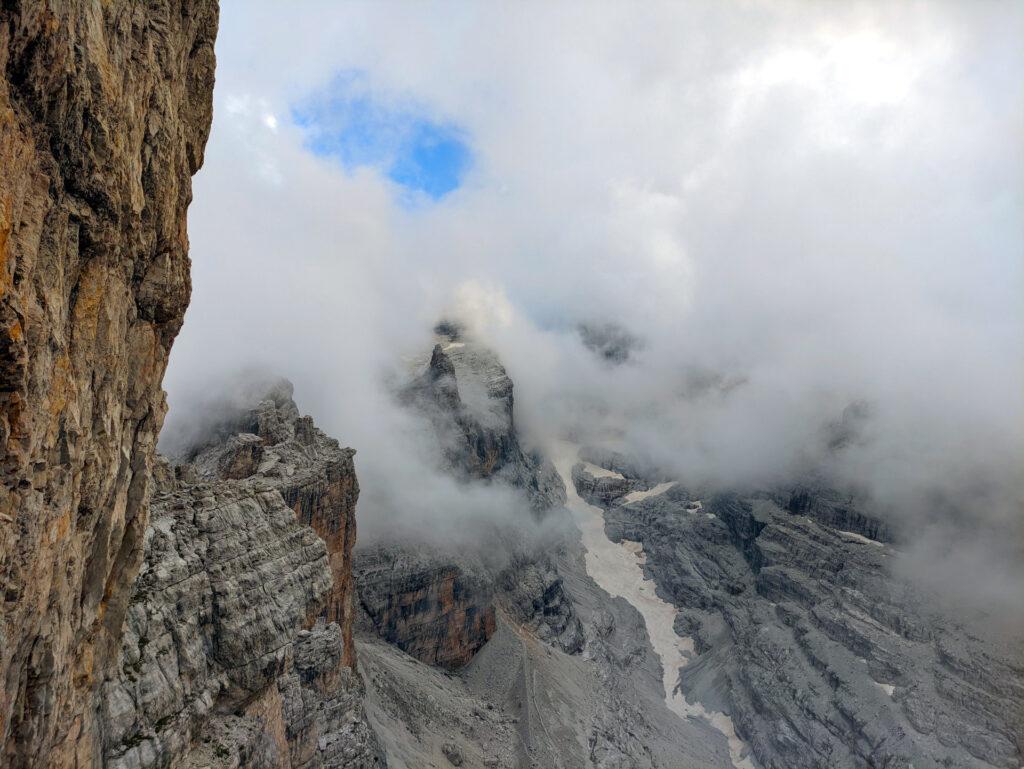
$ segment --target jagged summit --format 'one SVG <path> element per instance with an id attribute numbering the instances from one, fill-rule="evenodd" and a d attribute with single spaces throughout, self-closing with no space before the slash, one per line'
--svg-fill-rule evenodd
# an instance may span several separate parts
<path id="1" fill-rule="evenodd" d="M 587 349 L 607 363 L 613 365 L 620 365 L 625 363 L 645 346 L 643 340 L 621 325 L 613 322 L 585 322 L 577 324 L 576 329 L 582 343 Z"/>
<path id="2" fill-rule="evenodd" d="M 539 513 L 565 502 L 564 486 L 550 462 L 537 452 L 523 450 L 515 423 L 513 384 L 496 353 L 461 332 L 449 332 L 439 335 L 428 361 L 400 394 L 401 401 L 426 417 L 438 439 L 445 469 L 460 478 L 499 482 L 524 491 L 533 510 Z M 448 328 L 450 323 L 438 325 Z"/>
<path id="3" fill-rule="evenodd" d="M 158 766 L 369 767 L 386 765 L 362 711 L 363 687 L 355 666 L 352 558 L 358 490 L 350 449 L 343 448 L 298 412 L 287 380 L 275 380 L 251 391 L 251 403 L 198 429 L 203 439 L 191 462 L 160 463 L 142 567 L 134 586 L 124 631 L 120 666 L 101 691 L 105 763 L 113 769 L 139 769 Z"/>
<path id="4" fill-rule="evenodd" d="M 496 353 L 473 340 L 459 325 L 447 320 L 436 326 L 437 340 L 428 359 L 400 393 L 401 404 L 424 417 L 437 442 L 439 470 L 467 483 L 485 482 L 521 493 L 523 515 L 512 515 L 506 520 L 487 520 L 479 523 L 488 532 L 476 551 L 464 544 L 449 548 L 425 532 L 421 541 L 410 531 L 399 541 L 382 541 L 360 549 L 356 568 L 362 606 L 378 634 L 421 661 L 454 669 L 467 664 L 495 632 L 497 607 L 503 603 L 529 625 L 543 606 L 547 606 L 547 619 L 534 627 L 546 627 L 545 637 L 572 645 L 577 624 L 569 603 L 560 603 L 560 579 L 549 570 L 540 595 L 527 598 L 514 597 L 522 581 L 507 572 L 513 563 L 525 574 L 546 558 L 544 552 L 529 543 L 540 518 L 564 502 L 564 488 L 548 461 L 522 449 L 514 421 L 513 384 Z"/>

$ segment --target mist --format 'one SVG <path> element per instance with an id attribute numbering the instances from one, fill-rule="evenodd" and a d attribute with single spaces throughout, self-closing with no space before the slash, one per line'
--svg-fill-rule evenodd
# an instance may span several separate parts
<path id="1" fill-rule="evenodd" d="M 424 424 L 397 404 L 392 392 L 430 351 L 433 323 L 455 316 L 498 352 L 516 386 L 516 418 L 527 443 L 541 447 L 565 435 L 626 450 L 689 482 L 720 487 L 780 484 L 813 470 L 863 493 L 875 512 L 917 536 L 902 563 L 906 573 L 945 590 L 954 577 L 960 601 L 983 601 L 1024 615 L 1024 292 L 1024 53 L 1019 44 L 1024 8 L 1015 3 L 671 3 L 633 9 L 620 4 L 420 5 L 416 4 L 224 2 L 213 130 L 190 212 L 193 298 L 165 380 L 170 406 L 162 446 L 165 450 L 211 414 L 211 395 L 246 371 L 272 372 L 294 381 L 297 402 L 327 433 L 358 450 L 360 536 L 466 531 L 466 522 L 511 520 L 522 513 L 520 501 L 496 488 L 459 484 L 438 471 Z M 330 120 L 352 87 L 378 111 L 452 127 L 472 158 L 457 187 L 437 198 L 403 187 L 388 171 L 387 153 L 351 162 L 314 141 L 339 129 Z M 639 342 L 619 366 L 583 346 L 579 323 L 616 323 Z M 851 403 L 867 403 L 866 415 L 844 447 L 829 451 L 827 433 Z"/>

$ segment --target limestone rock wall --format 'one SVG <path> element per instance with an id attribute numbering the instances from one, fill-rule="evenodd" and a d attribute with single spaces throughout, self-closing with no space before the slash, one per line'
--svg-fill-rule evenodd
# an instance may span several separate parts
<path id="1" fill-rule="evenodd" d="M 106 765 L 112 769 L 154 769 L 168 767 L 254 767 L 258 769 L 361 769 L 386 765 L 363 711 L 363 683 L 355 667 L 352 625 L 351 549 L 355 535 L 354 509 L 358 491 L 350 449 L 343 448 L 297 412 L 289 382 L 277 382 L 256 406 L 231 415 L 212 430 L 210 440 L 190 453 L 193 462 L 157 466 L 159 486 L 146 539 L 144 564 L 134 586 L 117 673 L 105 684 L 100 700 Z"/>
<path id="2" fill-rule="evenodd" d="M 457 668 L 467 664 L 495 631 L 494 587 L 484 569 L 471 569 L 466 558 L 456 559 L 449 554 L 391 547 L 377 547 L 358 555 L 356 570 L 360 600 L 380 637 L 425 663 L 448 668 Z"/>
<path id="3" fill-rule="evenodd" d="M 117 647 L 132 583 L 141 560 L 155 442 L 166 409 L 160 383 L 190 295 L 186 212 L 191 199 L 191 178 L 201 165 L 210 122 L 218 9 L 216 0 L 43 0 L 0 5 L 0 344 L 0 724 L 0 766 L 96 766 L 99 747 L 90 701 Z"/>
<path id="4" fill-rule="evenodd" d="M 351 667 L 356 663 L 352 634 L 355 600 L 352 573 L 352 552 L 356 537 L 355 511 L 359 488 L 353 460 L 354 450 L 343 447 L 316 427 L 310 416 L 301 416 L 292 398 L 294 388 L 285 379 L 272 385 L 256 405 L 219 427 L 230 436 L 203 448 L 193 458 L 198 471 L 205 479 L 259 478 L 262 484 L 277 490 L 298 519 L 313 529 L 326 545 L 333 583 L 322 612 L 325 621 L 338 623 L 343 632 L 344 648 L 343 665 Z"/>
<path id="5" fill-rule="evenodd" d="M 1024 743 L 1024 639 L 980 613 L 972 620 L 947 614 L 933 596 L 899 575 L 900 550 L 860 532 L 887 533 L 837 492 L 800 488 L 790 493 L 718 493 L 699 501 L 681 484 L 643 500 L 606 503 L 599 495 L 587 499 L 605 506 L 605 527 L 610 538 L 642 543 L 646 575 L 655 581 L 658 593 L 678 606 L 677 633 L 693 638 L 699 656 L 681 671 L 681 683 L 686 696 L 730 713 L 740 736 L 746 740 L 760 766 L 811 769 L 844 766 L 924 766 L 1019 767 Z M 777 503 L 798 500 L 787 509 Z M 582 494 L 594 485 L 580 484 Z"/>
<path id="6" fill-rule="evenodd" d="M 343 627 L 320 616 L 332 593 L 332 575 L 324 542 L 289 509 L 278 490 L 258 476 L 240 481 L 190 481 L 187 465 L 170 484 L 164 484 L 154 502 L 143 567 L 135 586 L 124 633 L 121 665 L 102 690 L 101 703 L 106 766 L 112 769 L 145 769 L 174 766 L 216 767 L 247 766 L 263 769 L 296 769 L 300 767 L 372 767 L 385 765 L 362 713 L 362 682 L 347 660 Z"/>
<path id="7" fill-rule="evenodd" d="M 176 485 L 157 495 L 147 541 L 145 564 L 135 585 L 124 636 L 122 664 L 117 676 L 105 686 L 101 699 L 105 715 L 108 766 L 135 767 L 167 765 L 174 756 L 188 752 L 202 722 L 214 717 L 215 703 L 223 711 L 245 702 L 267 688 L 287 665 L 290 640 L 331 589 L 325 547 L 312 530 L 298 523 L 277 492 L 236 483 Z"/>

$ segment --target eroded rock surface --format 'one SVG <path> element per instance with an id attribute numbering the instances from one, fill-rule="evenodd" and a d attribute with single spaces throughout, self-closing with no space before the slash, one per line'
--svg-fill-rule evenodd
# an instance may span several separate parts
<path id="1" fill-rule="evenodd" d="M 315 426 L 311 417 L 300 414 L 292 398 L 294 390 L 289 382 L 281 380 L 269 385 L 255 407 L 242 410 L 218 424 L 214 443 L 199 447 L 190 454 L 199 476 L 205 479 L 259 478 L 261 483 L 277 490 L 300 521 L 313 528 L 326 544 L 333 583 L 323 614 L 326 622 L 336 622 L 344 629 L 345 647 L 344 665 L 353 666 L 354 658 L 351 631 L 354 615 L 354 587 L 352 577 L 352 551 L 356 537 L 355 507 L 359 491 L 353 460 L 354 450 L 342 447 Z"/>
<path id="2" fill-rule="evenodd" d="M 191 199 L 191 176 L 200 168 L 210 124 L 217 11 L 216 0 L 112 0 L 103 3 L 72 1 L 4 3 L 0 11 L 0 369 L 0 592 L 4 599 L 0 631 L 0 764 L 7 766 L 96 766 L 100 751 L 91 700 L 116 651 L 133 580 L 141 561 L 155 442 L 166 410 L 160 383 L 190 295 L 186 211 Z"/>
<path id="3" fill-rule="evenodd" d="M 524 451 L 515 425 L 512 381 L 494 353 L 465 335 L 457 323 L 439 323 L 437 342 L 430 357 L 399 395 L 402 403 L 424 417 L 437 438 L 437 460 L 440 470 L 467 484 L 491 484 L 521 501 L 522 514 L 510 510 L 506 518 L 473 523 L 480 531 L 466 543 L 447 545 L 436 537 L 405 532 L 400 539 L 375 542 L 358 551 L 356 569 L 360 601 L 378 635 L 424 663 L 454 669 L 466 665 L 495 632 L 497 611 L 504 610 L 543 639 L 567 650 L 579 651 L 581 633 L 578 621 L 542 542 L 536 542 L 539 523 L 565 500 L 565 489 L 552 464 L 538 453 Z M 437 514 L 443 523 L 445 510 Z"/>
<path id="4" fill-rule="evenodd" d="M 142 568 L 129 606 L 120 668 L 102 690 L 106 765 L 123 769 L 158 767 L 382 767 L 385 760 L 363 715 L 363 683 L 356 670 L 352 631 L 351 545 L 355 535 L 354 510 L 357 492 L 351 449 L 342 448 L 297 412 L 288 382 L 280 382 L 255 407 L 232 416 L 237 433 L 219 424 L 214 442 L 201 446 L 191 463 L 160 467 Z"/>
<path id="5" fill-rule="evenodd" d="M 722 493 L 700 501 L 680 484 L 636 502 L 595 493 L 593 479 L 578 486 L 596 505 L 605 505 L 606 530 L 611 538 L 642 543 L 646 571 L 664 597 L 678 606 L 677 633 L 693 637 L 699 656 L 681 671 L 686 696 L 731 715 L 739 735 L 749 744 L 760 767 L 797 768 L 892 766 L 1020 767 L 1024 748 L 1024 640 L 992 633 L 991 618 L 979 617 L 974 625 L 943 613 L 934 599 L 895 575 L 892 565 L 899 554 L 891 545 L 871 537 L 889 534 L 873 517 L 857 510 L 847 496 L 805 484 L 793 491 L 748 495 Z"/>
<path id="6" fill-rule="evenodd" d="M 536 514 L 565 503 L 564 486 L 550 462 L 536 452 L 528 452 L 522 447 L 514 420 L 513 383 L 494 352 L 460 333 L 451 324 L 442 324 L 438 327 L 442 332 L 424 369 L 403 391 L 403 400 L 426 416 L 431 422 L 441 445 L 446 470 L 460 478 L 493 481 L 522 490 Z"/>
<path id="7" fill-rule="evenodd" d="M 458 557 L 421 548 L 377 546 L 359 554 L 355 578 L 360 586 L 360 600 L 380 637 L 424 663 L 446 668 L 455 668 L 464 666 L 489 639 L 495 630 L 494 590 L 491 577 L 471 555 Z"/>

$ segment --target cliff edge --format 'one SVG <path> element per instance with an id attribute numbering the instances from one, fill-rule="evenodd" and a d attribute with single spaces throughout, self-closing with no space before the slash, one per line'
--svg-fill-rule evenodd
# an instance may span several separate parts
<path id="1" fill-rule="evenodd" d="M 3 608 L 0 623 L 0 764 L 11 766 L 97 766 L 100 750 L 92 699 L 118 646 L 132 584 L 141 563 L 156 439 L 166 409 L 160 383 L 190 295 L 186 212 L 191 199 L 191 176 L 200 168 L 211 120 L 218 7 L 215 0 L 110 1 L 3 3 L 0 14 L 0 280 L 0 580 Z"/>
<path id="2" fill-rule="evenodd" d="M 207 440 L 187 454 L 191 461 L 174 466 L 158 461 L 150 524 L 146 530 L 143 566 L 133 586 L 122 643 L 122 653 L 99 698 L 105 765 L 111 769 L 154 769 L 167 766 L 214 769 L 244 766 L 254 769 L 366 769 L 387 765 L 363 713 L 363 683 L 354 665 L 352 556 L 358 488 L 351 449 L 342 447 L 297 411 L 289 382 L 278 381 L 253 404 L 210 426 Z"/>

